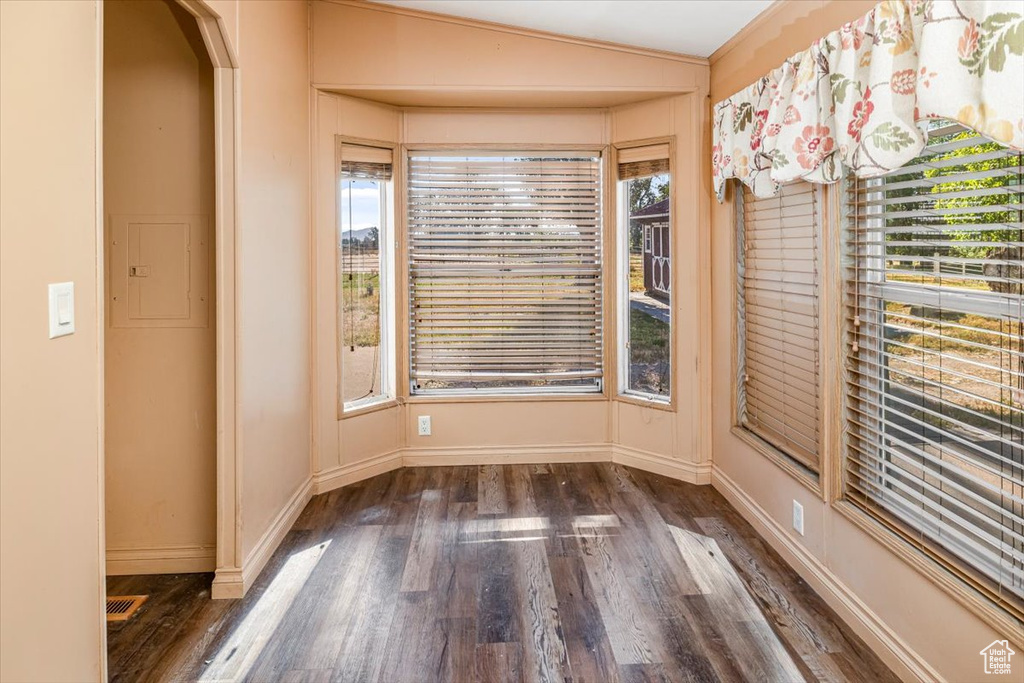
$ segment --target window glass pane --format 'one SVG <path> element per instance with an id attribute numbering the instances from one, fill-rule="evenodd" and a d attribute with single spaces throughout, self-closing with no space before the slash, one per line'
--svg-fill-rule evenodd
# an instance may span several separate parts
<path id="1" fill-rule="evenodd" d="M 381 233 L 385 216 L 383 208 L 387 184 L 383 181 L 351 178 L 343 175 L 339 187 L 338 271 L 341 392 L 344 405 L 348 408 L 384 395 L 382 347 L 382 322 Z"/>
<path id="2" fill-rule="evenodd" d="M 602 376 L 601 158 L 597 155 L 576 152 L 454 153 L 411 154 L 408 167 L 408 201 L 410 352 L 410 381 L 412 393 L 491 393 L 600 392 Z"/>
<path id="3" fill-rule="evenodd" d="M 625 386 L 627 392 L 664 400 L 671 396 L 671 292 L 672 272 L 670 246 L 671 236 L 670 205 L 670 174 L 663 173 L 624 181 L 624 196 L 627 212 L 626 250 L 627 254 L 626 290 L 629 296 L 623 298 L 628 307 L 625 323 Z"/>
<path id="4" fill-rule="evenodd" d="M 851 441 L 847 466 L 849 497 L 906 525 L 915 537 L 986 579 L 999 599 L 1020 605 L 1024 599 L 1024 257 L 1022 157 L 957 124 L 934 122 L 923 155 L 882 178 L 852 182 L 848 200 L 853 291 L 850 400 Z"/>

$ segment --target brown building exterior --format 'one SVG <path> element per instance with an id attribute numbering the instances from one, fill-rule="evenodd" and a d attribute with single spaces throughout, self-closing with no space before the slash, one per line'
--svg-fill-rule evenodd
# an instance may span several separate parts
<path id="1" fill-rule="evenodd" d="M 646 293 L 657 298 L 668 299 L 670 292 L 671 280 L 669 199 L 665 198 L 629 215 L 632 223 L 641 225 L 644 283 Z"/>

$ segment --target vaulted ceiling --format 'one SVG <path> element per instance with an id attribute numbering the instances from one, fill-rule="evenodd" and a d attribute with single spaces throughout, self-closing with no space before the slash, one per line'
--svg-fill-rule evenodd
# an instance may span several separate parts
<path id="1" fill-rule="evenodd" d="M 707 57 L 771 4 L 771 0 L 605 0 L 373 0 L 385 4 L 573 36 Z"/>

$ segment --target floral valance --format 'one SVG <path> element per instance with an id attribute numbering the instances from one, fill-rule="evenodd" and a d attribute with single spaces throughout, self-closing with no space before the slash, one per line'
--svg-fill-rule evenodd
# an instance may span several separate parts
<path id="1" fill-rule="evenodd" d="M 721 202 L 727 178 L 737 177 L 761 198 L 776 194 L 779 184 L 798 179 L 827 184 L 839 180 L 848 168 L 859 176 L 878 175 L 897 168 L 919 155 L 926 141 L 922 121 L 938 118 L 956 120 L 1015 150 L 1024 148 L 1024 6 L 1020 0 L 886 0 L 864 16 L 827 35 L 755 83 L 714 106 L 713 178 L 715 190 Z"/>

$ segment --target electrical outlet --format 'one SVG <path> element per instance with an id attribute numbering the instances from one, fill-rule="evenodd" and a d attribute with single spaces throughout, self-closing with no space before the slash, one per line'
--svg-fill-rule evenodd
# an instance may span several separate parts
<path id="1" fill-rule="evenodd" d="M 431 436 L 431 416 L 418 416 L 418 436 Z"/>
<path id="2" fill-rule="evenodd" d="M 792 524 L 794 529 L 802 536 L 804 535 L 804 510 L 802 504 L 793 499 L 793 520 Z"/>

